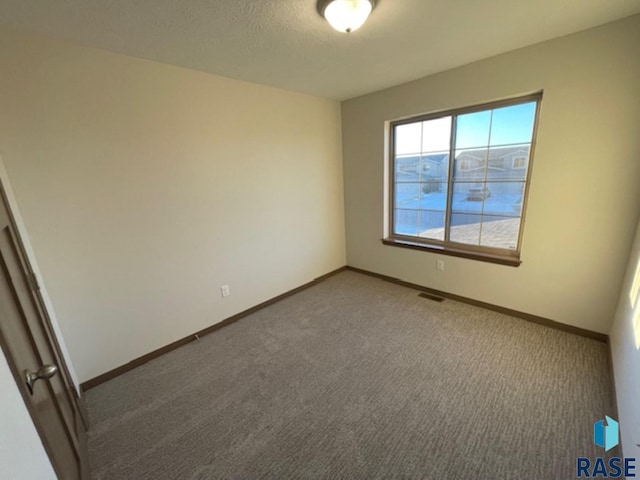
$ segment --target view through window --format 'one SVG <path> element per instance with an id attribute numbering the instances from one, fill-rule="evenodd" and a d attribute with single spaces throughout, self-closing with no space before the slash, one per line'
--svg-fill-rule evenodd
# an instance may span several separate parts
<path id="1" fill-rule="evenodd" d="M 392 167 L 391 237 L 440 248 L 518 257 L 520 232 L 531 160 L 531 153 L 540 94 L 504 102 L 447 112 L 393 123 L 391 127 Z"/>

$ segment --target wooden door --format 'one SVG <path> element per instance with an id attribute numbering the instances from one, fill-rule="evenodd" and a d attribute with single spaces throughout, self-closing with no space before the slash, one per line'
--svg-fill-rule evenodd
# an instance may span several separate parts
<path id="1" fill-rule="evenodd" d="M 0 187 L 1 198 L 0 207 L 0 343 L 19 389 L 59 479 L 64 480 L 77 480 L 87 478 L 86 445 L 86 427 L 68 371 L 39 294 L 38 289 L 12 219 L 4 193 Z"/>

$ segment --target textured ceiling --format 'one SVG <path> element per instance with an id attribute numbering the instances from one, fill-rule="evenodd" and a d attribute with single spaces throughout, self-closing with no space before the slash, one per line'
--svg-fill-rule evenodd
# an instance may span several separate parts
<path id="1" fill-rule="evenodd" d="M 353 34 L 342 34 L 333 30 L 318 14 L 313 0 L 0 0 L 0 22 L 25 30 L 130 55 L 253 82 L 340 100 L 357 96 L 521 47 L 595 26 L 640 12 L 640 0 L 380 0 L 367 23 Z"/>

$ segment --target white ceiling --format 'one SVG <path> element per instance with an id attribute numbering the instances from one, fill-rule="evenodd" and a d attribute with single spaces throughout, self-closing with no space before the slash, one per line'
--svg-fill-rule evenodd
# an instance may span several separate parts
<path id="1" fill-rule="evenodd" d="M 33 32 L 130 55 L 253 82 L 340 100 L 358 96 L 521 47 L 595 26 L 640 12 L 640 0 L 380 0 L 367 23 L 353 34 L 342 34 L 333 30 L 317 13 L 315 0 L 0 0 L 0 22 Z"/>

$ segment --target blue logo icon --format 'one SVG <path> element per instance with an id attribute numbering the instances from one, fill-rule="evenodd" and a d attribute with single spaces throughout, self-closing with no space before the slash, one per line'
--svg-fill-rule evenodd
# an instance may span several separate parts
<path id="1" fill-rule="evenodd" d="M 594 444 L 608 451 L 610 450 L 619 444 L 619 423 L 610 417 L 605 415 L 605 420 L 600 420 L 594 424 Z"/>

